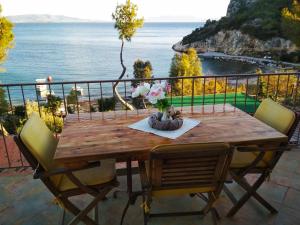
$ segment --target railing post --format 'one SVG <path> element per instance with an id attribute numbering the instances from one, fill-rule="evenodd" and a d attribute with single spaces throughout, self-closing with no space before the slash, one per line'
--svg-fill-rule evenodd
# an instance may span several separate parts
<path id="1" fill-rule="evenodd" d="M 11 167 L 11 163 L 8 151 L 8 148 L 5 135 L 4 128 L 1 121 L 0 120 L 0 124 L 2 136 L 5 150 L 7 158 L 8 164 L 9 169 Z"/>
<path id="2" fill-rule="evenodd" d="M 194 95 L 195 91 L 194 93 L 195 85 L 194 87 L 195 83 L 195 78 L 192 78 L 192 94 L 191 105 L 192 109 L 194 105 Z"/>

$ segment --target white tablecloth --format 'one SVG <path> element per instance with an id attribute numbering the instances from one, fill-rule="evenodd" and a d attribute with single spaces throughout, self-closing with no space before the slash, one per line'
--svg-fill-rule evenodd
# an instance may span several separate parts
<path id="1" fill-rule="evenodd" d="M 154 129 L 149 126 L 148 122 L 148 118 L 146 118 L 142 120 L 128 126 L 130 128 L 145 132 L 151 133 L 162 137 L 173 139 L 175 139 L 179 137 L 196 126 L 200 123 L 200 121 L 191 119 L 189 118 L 183 118 L 183 123 L 182 127 L 176 130 L 172 131 L 163 131 Z"/>

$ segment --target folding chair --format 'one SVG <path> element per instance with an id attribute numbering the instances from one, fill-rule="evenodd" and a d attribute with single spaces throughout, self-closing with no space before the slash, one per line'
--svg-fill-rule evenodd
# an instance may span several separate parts
<path id="1" fill-rule="evenodd" d="M 146 225 L 150 217 L 171 216 L 204 215 L 211 211 L 214 223 L 217 224 L 217 220 L 219 216 L 213 205 L 222 189 L 232 156 L 232 149 L 228 144 L 220 143 L 205 144 L 201 143 L 197 144 L 162 145 L 155 148 L 150 152 L 150 161 L 140 161 L 139 166 L 143 195 L 143 202 L 144 224 Z M 191 212 L 164 213 L 156 214 L 150 214 L 150 209 L 152 197 L 173 196 L 175 195 L 196 195 L 205 201 L 206 205 L 202 210 Z"/>
<path id="2" fill-rule="evenodd" d="M 234 216 L 243 205 L 252 197 L 253 197 L 272 213 L 277 213 L 277 210 L 272 206 L 262 197 L 256 192 L 266 179 L 269 178 L 273 170 L 284 151 L 290 150 L 289 149 L 286 143 L 275 145 L 271 147 L 265 148 L 262 146 L 243 146 L 237 147 L 235 153 L 234 151 L 232 162 L 230 166 L 230 174 L 233 180 L 247 191 L 238 201 L 226 186 L 224 186 L 224 190 L 234 205 L 227 214 L 228 218 Z M 284 107 L 270 99 L 265 99 L 260 105 L 255 114 L 254 117 L 272 127 L 282 133 L 287 135 L 290 140 L 299 122 L 299 114 L 292 111 Z M 245 177 L 248 174 L 258 174 L 259 176 L 252 186 L 248 183 Z"/>
<path id="3" fill-rule="evenodd" d="M 115 160 L 110 159 L 96 162 L 91 162 L 80 168 L 72 169 L 65 168 L 57 163 L 53 159 L 58 141 L 53 135 L 39 116 L 38 114 L 33 113 L 22 129 L 19 135 L 14 137 L 15 140 L 20 150 L 34 171 L 33 179 L 39 179 L 44 183 L 51 193 L 55 196 L 59 203 L 63 208 L 62 224 L 64 224 L 65 214 L 65 209 L 75 215 L 75 216 L 69 224 L 77 224 L 80 222 L 91 225 L 98 224 L 98 204 L 100 200 L 104 199 L 107 193 L 119 184 L 116 179 Z M 83 194 L 89 194 L 95 198 L 82 211 L 68 198 Z M 91 219 L 87 214 L 94 208 L 95 210 L 95 218 Z"/>

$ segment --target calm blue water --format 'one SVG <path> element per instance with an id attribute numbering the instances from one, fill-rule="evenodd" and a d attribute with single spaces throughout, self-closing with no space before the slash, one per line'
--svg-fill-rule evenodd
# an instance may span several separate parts
<path id="1" fill-rule="evenodd" d="M 15 37 L 15 48 L 10 51 L 9 56 L 4 66 L 7 69 L 5 73 L 0 74 L 0 81 L 4 83 L 27 82 L 33 82 L 38 78 L 45 78 L 50 74 L 56 81 L 113 79 L 118 77 L 121 71 L 121 67 L 119 61 L 120 41 L 112 23 L 94 23 L 92 24 L 17 24 L 14 29 Z M 171 59 L 175 53 L 171 48 L 173 44 L 179 41 L 193 30 L 201 25 L 200 23 L 147 23 L 138 32 L 131 43 L 125 43 L 124 56 L 128 76 L 132 78 L 132 65 L 136 59 L 150 60 L 154 69 L 154 77 L 164 77 L 168 76 Z M 213 60 L 202 60 L 203 69 L 204 73 L 214 74 L 235 73 L 250 72 L 255 70 L 256 66 L 234 62 L 221 62 Z"/>

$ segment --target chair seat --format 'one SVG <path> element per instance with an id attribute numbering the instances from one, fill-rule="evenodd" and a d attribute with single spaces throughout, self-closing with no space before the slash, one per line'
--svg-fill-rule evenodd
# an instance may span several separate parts
<path id="1" fill-rule="evenodd" d="M 98 185 L 106 183 L 112 181 L 116 177 L 115 160 L 113 159 L 108 159 L 106 160 L 101 160 L 101 165 L 102 166 L 89 169 L 77 171 L 72 173 L 85 185 L 91 186 L 94 185 Z M 78 188 L 78 186 L 73 183 L 66 175 L 63 175 L 59 177 L 54 177 L 53 176 L 52 181 L 57 187 L 60 191 L 65 191 Z"/>
<path id="2" fill-rule="evenodd" d="M 256 158 L 258 154 L 258 152 L 245 152 L 235 151 L 233 155 L 232 162 L 231 160 L 230 168 L 243 168 L 249 166 Z M 270 158 L 269 154 L 267 152 L 263 159 L 258 163 L 257 167 L 266 167 L 267 165 L 268 160 L 265 159 Z"/>

